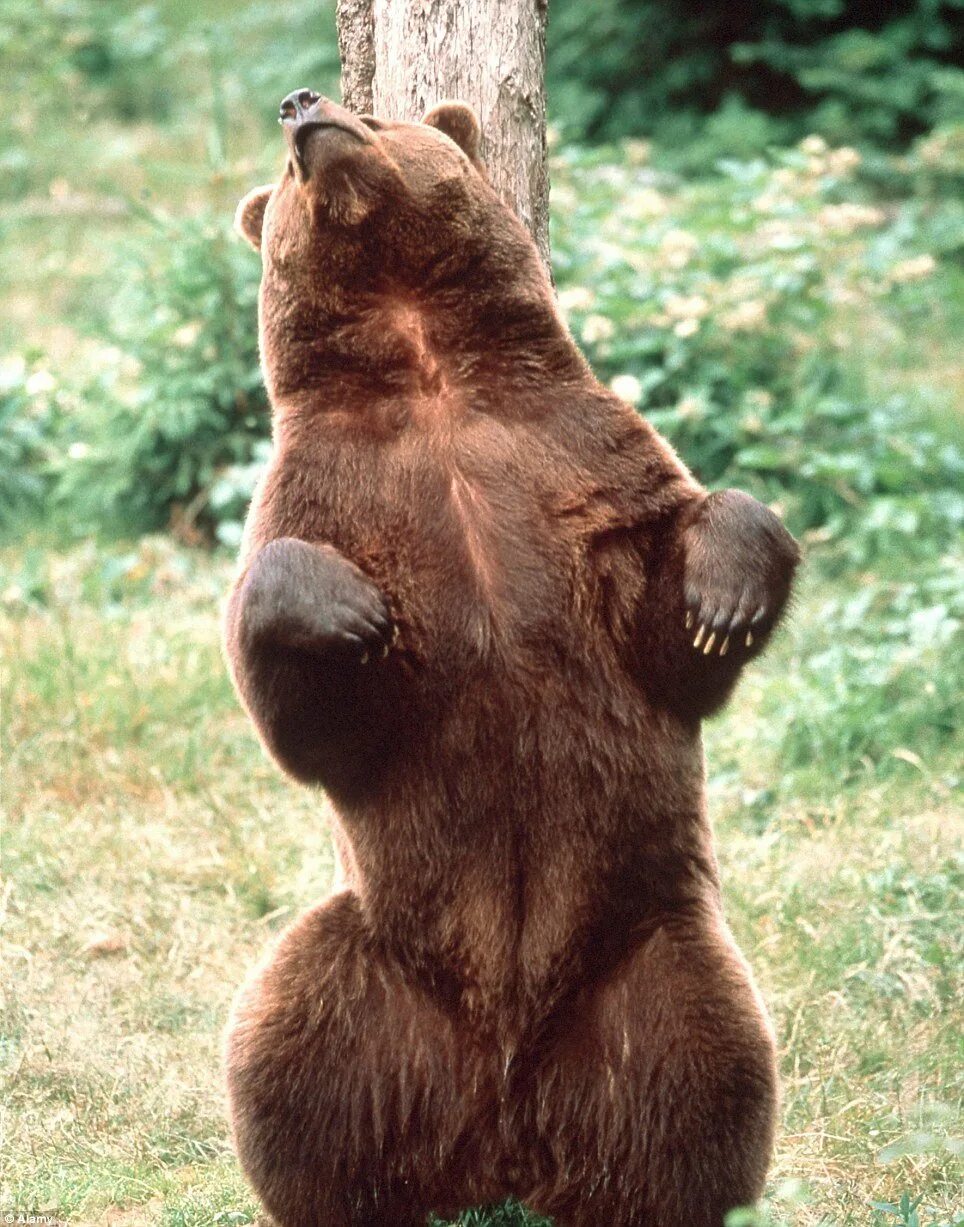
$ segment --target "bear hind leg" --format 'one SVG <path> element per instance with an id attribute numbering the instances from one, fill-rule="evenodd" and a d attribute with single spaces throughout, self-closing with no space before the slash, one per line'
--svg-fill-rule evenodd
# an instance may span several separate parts
<path id="1" fill-rule="evenodd" d="M 485 1183 L 486 1164 L 479 1143 L 487 1134 L 487 1108 L 471 1052 L 444 1011 L 371 944 L 355 895 L 346 891 L 307 913 L 284 935 L 273 956 L 241 990 L 227 1036 L 226 1057 L 229 1100 L 236 1148 L 244 1171 L 279 1227 L 423 1227 L 431 1210 L 455 1197 L 465 1206 L 495 1199 Z"/>
<path id="2" fill-rule="evenodd" d="M 661 929 L 578 1005 L 542 1064 L 530 1093 L 536 1132 L 553 1157 L 550 1177 L 525 1200 L 561 1227 L 722 1227 L 728 1210 L 752 1203 L 760 1196 L 771 1152 L 776 1104 L 774 1046 L 767 1021 L 746 967 L 725 931 L 707 925 L 702 932 L 674 936 Z"/>

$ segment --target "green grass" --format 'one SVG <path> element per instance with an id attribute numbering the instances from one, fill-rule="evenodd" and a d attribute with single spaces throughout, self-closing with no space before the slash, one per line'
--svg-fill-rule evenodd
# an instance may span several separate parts
<path id="1" fill-rule="evenodd" d="M 327 889 L 333 868 L 323 800 L 286 784 L 263 757 L 228 685 L 218 646 L 218 607 L 231 566 L 156 538 L 134 547 L 47 552 L 20 547 L 0 554 L 4 843 L 4 1009 L 0 1053 L 6 1111 L 1 1207 L 57 1214 L 74 1222 L 196 1227 L 257 1221 L 258 1207 L 238 1172 L 227 1138 L 219 1070 L 219 1038 L 232 993 L 270 935 Z M 912 1222 L 908 1216 L 871 1207 L 917 1198 L 923 1227 L 959 1221 L 962 1180 L 960 1135 L 962 835 L 953 744 L 941 727 L 946 687 L 960 689 L 959 660 L 945 630 L 918 644 L 909 674 L 877 697 L 858 657 L 827 655 L 828 644 L 857 634 L 840 613 L 840 593 L 811 573 L 792 625 L 708 735 L 712 801 L 730 918 L 777 1020 L 784 1082 L 783 1123 L 771 1179 L 770 1221 L 802 1227 Z M 854 576 L 848 587 L 874 586 L 860 640 L 900 617 L 899 584 Z M 526 1217 L 512 1208 L 462 1216 L 463 1227 L 521 1227 Z M 934 605 L 935 567 L 917 577 L 923 606 Z M 821 675 L 837 705 L 812 712 Z M 822 737 L 808 760 L 809 726 L 817 722 Z M 870 747 L 859 735 L 872 714 L 877 719 Z"/>

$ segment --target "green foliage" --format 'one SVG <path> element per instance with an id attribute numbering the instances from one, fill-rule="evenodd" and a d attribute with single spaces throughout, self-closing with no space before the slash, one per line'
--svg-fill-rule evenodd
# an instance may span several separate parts
<path id="1" fill-rule="evenodd" d="M 451 1227 L 551 1227 L 547 1219 L 533 1215 L 517 1202 L 511 1201 L 499 1206 L 469 1210 L 463 1213 Z M 429 1227 L 444 1227 L 440 1220 L 434 1217 L 430 1220 Z"/>
<path id="2" fill-rule="evenodd" d="M 34 110 L 38 102 L 53 101 L 59 91 L 74 91 L 86 115 L 103 110 L 123 120 L 151 115 L 159 120 L 168 116 L 172 97 L 160 78 L 169 36 L 156 5 L 117 6 L 92 0 L 46 0 L 41 5 L 27 0 L 6 0 L 0 11 L 0 33 L 6 61 L 21 80 L 28 78 L 35 91 L 39 83 L 46 97 L 38 98 L 35 92 L 30 99 L 29 117 L 34 123 L 43 122 L 43 114 Z"/>
<path id="3" fill-rule="evenodd" d="M 38 510 L 47 487 L 44 459 L 46 443 L 52 428 L 53 410 L 49 396 L 55 382 L 48 372 L 40 368 L 31 372 L 23 357 L 12 357 L 0 362 L 0 530 L 9 530 Z"/>
<path id="4" fill-rule="evenodd" d="M 961 556 L 953 554 L 918 567 L 912 580 L 880 579 L 867 575 L 851 578 L 846 590 L 823 599 L 807 626 L 794 629 L 793 694 L 773 692 L 772 705 L 764 714 L 771 728 L 779 730 L 779 760 L 786 771 L 800 773 L 816 772 L 834 792 L 846 780 L 872 773 L 881 776 L 908 768 L 924 773 L 938 751 L 950 747 L 961 724 L 964 683 L 964 571 Z"/>
<path id="5" fill-rule="evenodd" d="M 72 173 L 78 147 L 89 149 L 89 161 L 96 166 L 98 153 L 87 143 L 99 140 L 111 147 L 130 138 L 129 125 L 151 123 L 175 131 L 196 128 L 201 113 L 210 156 L 217 166 L 225 159 L 225 144 L 236 143 L 235 130 L 255 123 L 263 134 L 276 115 L 276 102 L 295 85 L 309 83 L 329 94 L 337 95 L 339 68 L 333 4 L 275 5 L 264 2 L 229 7 L 218 0 L 205 0 L 195 9 L 172 0 L 129 5 L 103 0 L 6 0 L 0 7 L 0 65 L 8 97 L 19 100 L 0 114 L 0 198 L 14 199 L 28 192 L 46 192 L 51 171 L 59 176 Z"/>
<path id="6" fill-rule="evenodd" d="M 96 367 L 76 391 L 72 412 L 65 414 L 55 464 L 57 500 L 71 509 L 77 528 L 107 527 L 131 533 L 174 524 L 187 534 L 238 514 L 223 485 L 232 466 L 248 464 L 269 429 L 266 399 L 259 371 L 255 320 L 259 262 L 232 235 L 226 219 L 203 216 L 175 222 L 154 218 L 149 241 L 125 246 L 112 273 L 114 293 L 103 327 Z"/>
<path id="7" fill-rule="evenodd" d="M 834 140 L 896 146 L 940 123 L 960 119 L 964 105 L 964 72 L 960 70 L 955 0 L 884 1 L 874 5 L 847 5 L 841 0 L 767 0 L 753 5 L 695 4 L 679 0 L 599 0 L 589 21 L 579 0 L 555 0 L 549 27 L 549 93 L 553 119 L 569 136 L 592 141 L 628 136 L 654 136 L 670 160 L 689 169 L 705 169 L 707 157 L 743 156 L 814 129 Z"/>
<path id="8" fill-rule="evenodd" d="M 560 153 L 554 167 L 554 252 L 561 302 L 598 373 L 668 435 L 707 485 L 738 484 L 766 500 L 781 502 L 794 529 L 844 541 L 853 560 L 868 561 L 897 545 L 930 550 L 952 536 L 964 512 L 960 489 L 964 459 L 932 404 L 915 389 L 879 396 L 871 378 L 876 336 L 938 317 L 954 282 L 941 284 L 938 262 L 929 246 L 950 258 L 962 245 L 964 214 L 954 203 L 927 211 L 913 205 L 890 212 L 862 202 L 852 177 L 860 158 L 851 148 L 829 149 L 820 138 L 810 138 L 774 160 L 725 164 L 722 174 L 686 190 L 646 168 L 645 150 L 631 145 L 626 158 L 571 148 Z"/>
<path id="9" fill-rule="evenodd" d="M 667 434 L 706 485 L 735 484 L 782 506 L 793 529 L 837 542 L 839 556 L 861 565 L 894 552 L 932 554 L 950 540 L 962 521 L 964 462 L 941 397 L 909 378 L 882 389 L 875 377 L 880 336 L 888 337 L 894 363 L 920 363 L 906 335 L 957 328 L 953 302 L 962 282 L 954 267 L 964 236 L 964 209 L 954 201 L 928 196 L 931 154 L 908 160 L 901 171 L 905 190 L 922 182 L 921 194 L 887 210 L 864 202 L 854 176 L 860 156 L 812 138 L 770 160 L 726 164 L 722 172 L 690 185 L 650 170 L 642 145 L 593 152 L 568 147 L 554 158 L 554 246 L 560 302 L 597 372 Z M 267 455 L 268 413 L 259 370 L 255 329 L 258 259 L 231 235 L 226 215 L 172 220 L 145 214 L 143 225 L 112 262 L 107 308 L 85 321 L 95 343 L 62 379 L 56 414 L 48 413 L 49 392 L 25 415 L 17 414 L 17 438 L 34 431 L 32 450 L 17 467 L 29 485 L 43 468 L 76 528 L 136 532 L 174 525 L 185 533 L 237 544 L 245 505 Z M 45 422 L 56 437 L 38 452 L 36 432 Z"/>
<path id="10" fill-rule="evenodd" d="M 871 1206 L 876 1213 L 874 1217 L 874 1227 L 888 1224 L 892 1227 L 959 1227 L 964 1221 L 964 1213 L 955 1214 L 949 1222 L 941 1216 L 941 1221 L 929 1215 L 926 1219 L 921 1215 L 927 1212 L 927 1207 L 922 1205 L 925 1199 L 923 1194 L 913 1197 L 904 1191 L 896 1203 L 872 1201 Z"/>

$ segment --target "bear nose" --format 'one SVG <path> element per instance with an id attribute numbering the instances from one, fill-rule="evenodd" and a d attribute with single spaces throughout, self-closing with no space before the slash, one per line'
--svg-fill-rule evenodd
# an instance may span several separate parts
<path id="1" fill-rule="evenodd" d="M 320 95 L 311 89 L 303 88 L 292 92 L 282 100 L 279 110 L 279 122 L 292 121 L 299 123 L 303 121 L 316 106 L 321 99 Z"/>
<path id="2" fill-rule="evenodd" d="M 305 161 L 305 147 L 310 135 L 321 130 L 333 130 L 350 135 L 363 144 L 372 144 L 375 136 L 357 117 L 325 97 L 310 89 L 299 89 L 286 96 L 281 102 L 279 118 L 286 142 L 304 181 L 310 177 L 310 170 Z"/>

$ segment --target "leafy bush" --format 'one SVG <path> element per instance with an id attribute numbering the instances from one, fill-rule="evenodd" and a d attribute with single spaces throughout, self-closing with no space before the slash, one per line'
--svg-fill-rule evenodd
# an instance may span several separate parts
<path id="1" fill-rule="evenodd" d="M 150 241 L 125 249 L 114 271 L 115 291 L 109 316 L 101 323 L 107 344 L 65 416 L 55 464 L 58 500 L 70 507 L 81 530 L 103 525 L 135 534 L 172 524 L 186 536 L 208 532 L 219 515 L 208 505 L 212 491 L 229 466 L 250 463 L 255 445 L 270 432 L 267 405 L 258 364 L 256 325 L 258 262 L 231 234 L 228 220 L 207 216 L 173 222 L 155 218 Z"/>
<path id="2" fill-rule="evenodd" d="M 866 141 L 897 147 L 932 127 L 961 117 L 964 106 L 964 80 L 955 33 L 956 3 L 937 0 L 884 0 L 874 5 L 848 5 L 839 0 L 767 0 L 751 5 L 686 3 L 682 0 L 597 0 L 590 22 L 579 0 L 554 0 L 548 35 L 549 95 L 553 118 L 572 139 L 596 141 L 624 136 L 652 136 L 675 162 L 698 171 L 719 155 L 742 156 L 816 129 L 835 141 Z"/>
<path id="3" fill-rule="evenodd" d="M 814 772 L 835 790 L 851 776 L 873 768 L 879 775 L 908 765 L 926 775 L 937 752 L 951 745 L 960 726 L 961 696 L 964 686 L 962 627 L 964 623 L 964 587 L 960 556 L 949 555 L 919 568 L 912 581 L 860 577 L 846 593 L 828 597 L 798 633 L 802 638 L 793 655 L 793 694 L 773 692 L 763 725 L 781 731 L 779 759 L 788 769 Z"/>
<path id="4" fill-rule="evenodd" d="M 8 530 L 16 526 L 27 514 L 37 511 L 48 486 L 44 462 L 47 441 L 51 433 L 54 411 L 49 395 L 55 385 L 53 378 L 45 369 L 30 370 L 24 358 L 17 356 L 0 361 L 0 529 Z"/>
<path id="5" fill-rule="evenodd" d="M 610 152 L 567 149 L 555 159 L 553 247 L 562 306 L 600 374 L 669 436 L 707 485 L 736 484 L 784 505 L 793 528 L 841 538 L 860 519 L 865 531 L 848 544 L 868 559 L 901 538 L 906 546 L 920 539 L 928 549 L 951 534 L 964 508 L 959 492 L 964 461 L 957 445 L 942 437 L 926 399 L 911 391 L 878 399 L 868 381 L 879 333 L 899 332 L 906 319 L 938 312 L 937 261 L 922 245 L 930 227 L 942 230 L 947 251 L 960 246 L 964 225 L 953 205 L 942 209 L 936 226 L 915 209 L 891 213 L 858 201 L 852 175 L 860 159 L 852 149 L 831 150 L 817 137 L 769 162 L 727 163 L 723 174 L 682 191 L 645 167 L 645 150 L 630 146 L 629 157 L 617 162 Z"/>
<path id="6" fill-rule="evenodd" d="M 932 554 L 951 538 L 962 516 L 960 447 L 940 416 L 942 401 L 917 387 L 920 356 L 904 336 L 956 331 L 954 258 L 962 245 L 964 210 L 953 202 L 918 198 L 886 210 L 862 201 L 854 176 L 860 157 L 812 138 L 772 160 L 728 164 L 723 173 L 691 185 L 651 171 L 641 145 L 594 151 L 566 148 L 554 158 L 554 254 L 561 304 L 597 371 L 669 436 L 706 485 L 736 484 L 783 506 L 793 529 L 841 544 L 853 564 L 896 552 Z M 114 262 L 111 308 L 96 324 L 97 346 L 57 391 L 57 440 L 50 465 L 57 498 L 81 532 L 98 526 L 130 533 L 175 526 L 184 536 L 237 543 L 244 507 L 267 453 L 268 411 L 258 366 L 255 324 L 259 260 L 230 234 L 227 217 L 152 220 Z M 879 338 L 889 344 L 888 366 L 908 363 L 909 375 L 879 387 Z M 926 162 L 916 154 L 902 170 L 906 187 L 916 182 Z"/>
<path id="7" fill-rule="evenodd" d="M 3 49 L 4 83 L 9 97 L 28 101 L 0 112 L 0 198 L 15 199 L 31 192 L 46 195 L 51 176 L 71 176 L 79 160 L 84 164 L 85 188 L 97 183 L 99 172 L 114 186 L 109 150 L 119 141 L 137 141 L 137 134 L 123 125 L 151 123 L 163 127 L 165 139 L 187 132 L 207 141 L 216 164 L 224 160 L 224 128 L 266 130 L 275 118 L 277 101 L 294 87 L 309 83 L 331 95 L 337 94 L 339 70 L 333 3 L 302 5 L 245 4 L 225 13 L 220 5 L 199 5 L 198 12 L 173 0 L 134 4 L 110 0 L 5 0 L 0 7 L 0 45 Z M 37 123 L 39 115 L 57 115 L 56 124 Z"/>
<path id="8" fill-rule="evenodd" d="M 28 75 L 35 94 L 30 99 L 33 108 L 37 105 L 36 86 L 42 84 L 53 94 L 69 89 L 87 114 L 102 108 L 124 120 L 151 115 L 161 119 L 169 113 L 172 95 L 160 76 L 169 34 L 155 5 L 120 6 L 92 0 L 47 0 L 41 5 L 28 0 L 5 0 L 0 16 L 0 32 L 9 64 L 21 78 Z"/>

